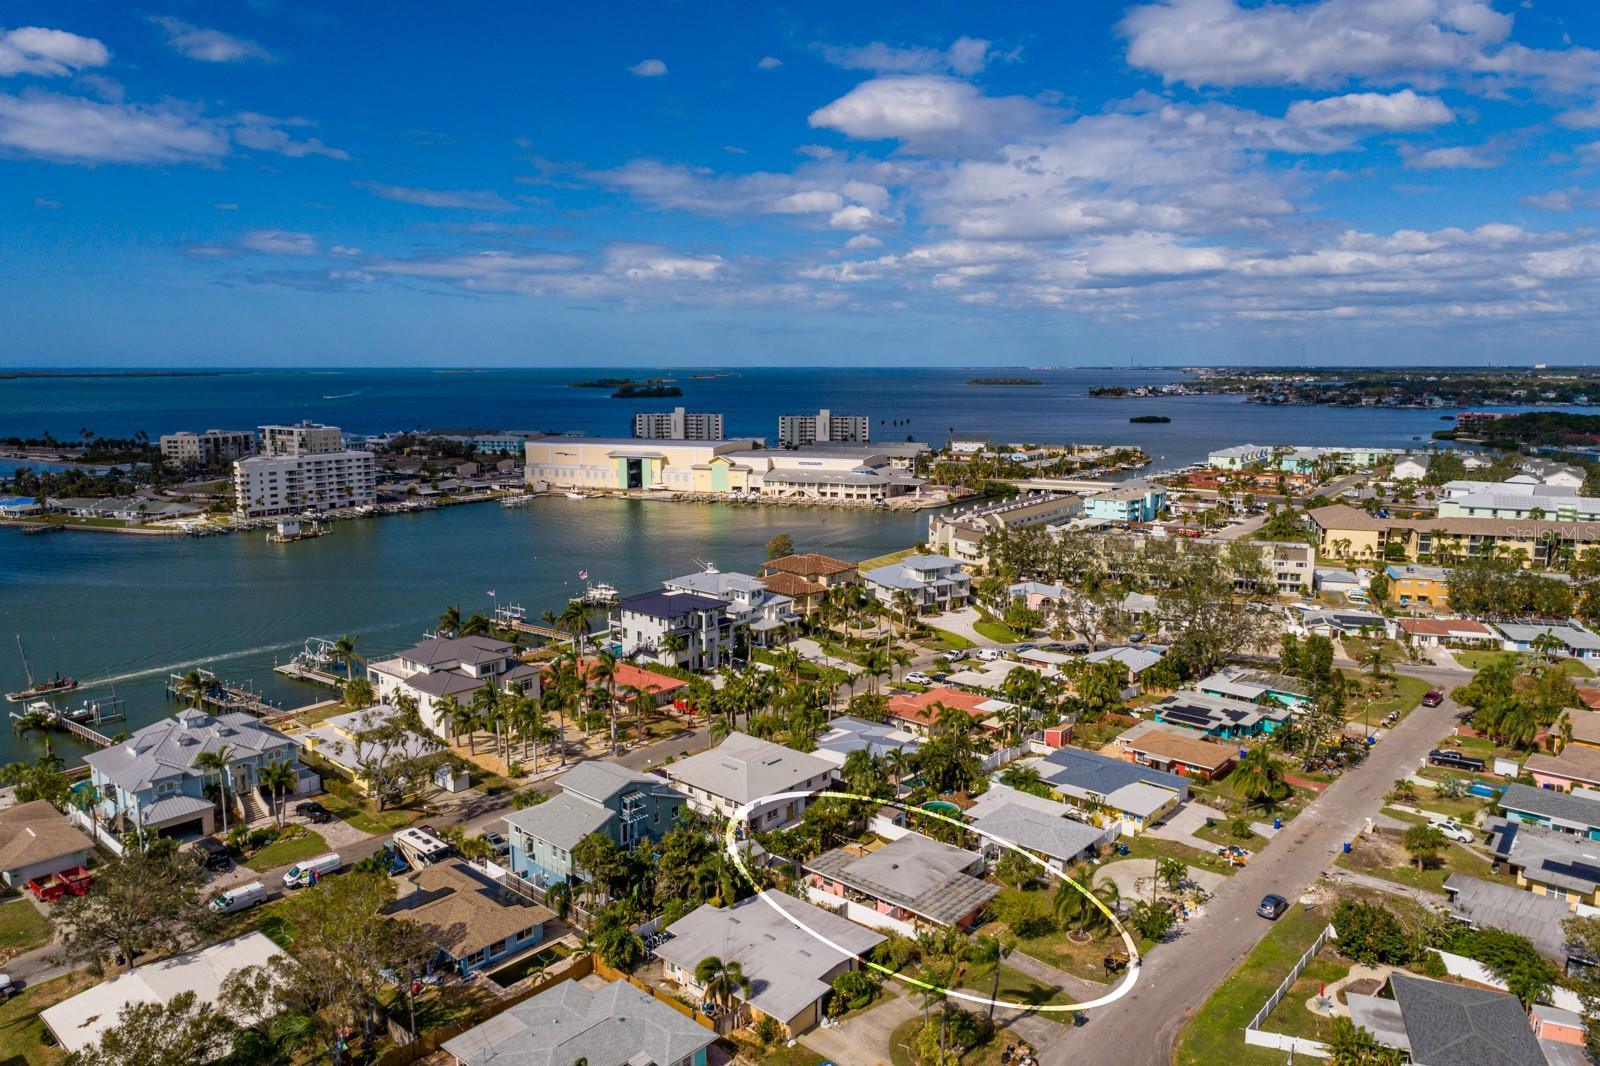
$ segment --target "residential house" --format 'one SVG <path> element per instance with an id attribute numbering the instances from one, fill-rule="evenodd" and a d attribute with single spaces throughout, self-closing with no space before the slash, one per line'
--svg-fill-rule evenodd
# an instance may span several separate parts
<path id="1" fill-rule="evenodd" d="M 775 889 L 724 908 L 705 904 L 673 923 L 672 937 L 655 949 L 667 977 L 699 997 L 706 991 L 694 972 L 702 960 L 710 956 L 740 967 L 750 987 L 736 991 L 739 1001 L 756 1015 L 770 1017 L 781 1025 L 786 1036 L 792 1039 L 816 1026 L 823 1019 L 822 1006 L 836 976 L 859 967 L 852 956 L 864 955 L 886 940 L 884 935 Z"/>
<path id="2" fill-rule="evenodd" d="M 192 708 L 139 729 L 124 740 L 87 755 L 97 817 L 123 833 L 142 831 L 177 837 L 209 835 L 217 829 L 217 802 L 211 795 L 224 775 L 201 765 L 203 755 L 227 755 L 225 778 L 228 797 L 244 806 L 249 820 L 267 815 L 266 804 L 258 790 L 260 769 L 270 764 L 287 763 L 297 772 L 293 795 L 300 796 L 321 792 L 321 777 L 298 762 L 298 748 L 290 738 L 247 713 L 237 712 L 214 716 Z"/>
<path id="3" fill-rule="evenodd" d="M 1306 609 L 1299 612 L 1297 628 L 1303 635 L 1316 635 L 1339 639 L 1385 631 L 1389 620 L 1381 614 L 1353 609 Z"/>
<path id="4" fill-rule="evenodd" d="M 389 915 L 417 923 L 439 949 L 438 962 L 463 978 L 500 966 L 543 941 L 545 924 L 557 916 L 552 911 L 507 888 L 467 862 L 457 859 L 429 865 L 401 880 L 402 892 L 386 910 Z"/>
<path id="5" fill-rule="evenodd" d="M 1388 626 L 1389 635 L 1392 639 L 1407 640 L 1418 647 L 1463 646 L 1483 646 L 1499 643 L 1500 638 L 1489 626 L 1481 622 L 1462 619 L 1417 618 L 1402 617 L 1391 619 Z"/>
<path id="6" fill-rule="evenodd" d="M 1485 824 L 1489 837 L 1490 853 L 1497 869 L 1504 867 L 1514 876 L 1518 886 L 1539 895 L 1553 897 L 1571 904 L 1600 905 L 1600 844 L 1594 838 L 1504 818 L 1489 818 Z"/>
<path id="7" fill-rule="evenodd" d="M 215 1005 L 227 977 L 251 967 L 271 967 L 283 953 L 281 948 L 263 933 L 251 932 L 190 952 L 144 963 L 38 1012 L 39 1017 L 64 1052 L 74 1054 L 96 1047 L 106 1032 L 119 1024 L 124 1009 L 139 1005 L 158 1006 L 168 1004 L 181 993 L 192 993 L 197 1005 Z"/>
<path id="8" fill-rule="evenodd" d="M 621 657 L 644 657 L 657 662 L 699 670 L 715 670 L 732 654 L 736 624 L 728 612 L 730 601 L 691 592 L 664 589 L 634 595 L 622 600 L 612 611 L 608 638 L 614 653 Z M 675 649 L 670 645 L 674 639 L 679 646 Z"/>
<path id="9" fill-rule="evenodd" d="M 1358 994 L 1346 994 L 1351 1023 L 1372 1033 L 1381 1046 L 1402 1050 L 1414 1066 L 1549 1066 L 1549 1060 L 1533 1032 L 1527 1012 L 1515 995 L 1486 988 L 1426 979 L 1395 970 L 1389 977 L 1388 987 L 1392 998 Z"/>
<path id="10" fill-rule="evenodd" d="M 508 814 L 505 819 L 510 850 L 507 863 L 513 874 L 541 886 L 567 880 L 578 873 L 571 854 L 580 841 L 590 834 L 601 833 L 625 849 L 643 841 L 658 841 L 677 824 L 687 797 L 657 776 L 636 772 L 614 763 L 591 760 L 579 764 L 556 779 L 561 791 L 543 803 Z"/>
<path id="11" fill-rule="evenodd" d="M 822 606 L 827 589 L 841 584 L 860 584 L 860 576 L 855 564 L 813 553 L 783 556 L 762 564 L 760 581 L 775 595 L 790 597 L 795 614 L 808 618 Z"/>
<path id="12" fill-rule="evenodd" d="M 1420 481 L 1425 477 L 1431 464 L 1427 457 L 1415 456 L 1406 456 L 1397 460 L 1393 466 L 1391 475 L 1394 480 L 1401 481 L 1407 480 Z"/>
<path id="13" fill-rule="evenodd" d="M 900 609 L 900 593 L 907 594 L 916 613 L 938 612 L 964 605 L 970 600 L 970 576 L 963 570 L 961 561 L 944 555 L 917 554 L 888 565 L 875 568 L 863 574 L 865 584 L 874 597 L 895 612 Z"/>
<path id="14" fill-rule="evenodd" d="M 1023 848 L 1057 871 L 1064 872 L 1119 834 L 1119 826 L 1104 828 L 1088 823 L 1077 808 L 1052 799 L 1038 796 L 994 782 L 964 813 L 974 831 L 980 835 L 980 851 L 990 862 L 997 862 L 1008 849 L 996 840 Z"/>
<path id="15" fill-rule="evenodd" d="M 735 630 L 743 629 L 749 633 L 752 641 L 763 646 L 782 642 L 784 637 L 800 620 L 791 598 L 774 592 L 757 577 L 735 572 L 722 572 L 709 565 L 704 571 L 669 579 L 663 583 L 668 592 L 684 592 L 725 601 L 728 605 L 725 611 Z"/>
<path id="16" fill-rule="evenodd" d="M 1129 485 L 1091 495 L 1084 500 L 1083 511 L 1086 518 L 1121 523 L 1140 523 L 1153 521 L 1166 506 L 1166 488 L 1156 485 Z"/>
<path id="17" fill-rule="evenodd" d="M 1111 646 L 1091 652 L 1084 656 L 1085 661 L 1092 664 L 1104 662 L 1114 662 L 1125 669 L 1125 681 L 1130 686 L 1138 683 L 1142 675 L 1161 661 L 1164 656 L 1164 650 L 1147 646 Z"/>
<path id="18" fill-rule="evenodd" d="M 927 737 L 936 732 L 940 712 L 937 705 L 958 710 L 968 715 L 979 729 L 995 730 L 1004 728 L 1004 714 L 1013 708 L 1014 704 L 978 693 L 942 686 L 919 693 L 904 693 L 892 695 L 888 702 L 888 717 L 900 727 L 920 737 Z"/>
<path id="19" fill-rule="evenodd" d="M 1161 731 L 1153 731 L 1125 745 L 1130 754 L 1137 763 L 1183 776 L 1211 780 L 1225 776 L 1233 766 L 1237 757 L 1237 749 L 1193 737 Z"/>
<path id="20" fill-rule="evenodd" d="M 1259 465 L 1270 459 L 1273 448 L 1249 444 L 1242 444 L 1212 451 L 1207 457 L 1207 466 L 1216 469 L 1239 470 L 1245 467 Z"/>
<path id="21" fill-rule="evenodd" d="M 0 810 L 0 879 L 11 889 L 20 890 L 28 881 L 86 864 L 95 844 L 48 801 L 32 800 Z"/>
<path id="22" fill-rule="evenodd" d="M 1288 707 L 1297 708 L 1310 701 L 1310 689 L 1303 680 L 1288 675 L 1238 666 L 1228 666 L 1194 685 L 1204 694 L 1231 697 L 1256 704 L 1269 698 Z"/>
<path id="23" fill-rule="evenodd" d="M 1520 463 L 1520 472 L 1538 479 L 1542 485 L 1575 490 L 1582 488 L 1585 478 L 1584 468 L 1565 463 L 1536 457 L 1525 457 Z"/>
<path id="24" fill-rule="evenodd" d="M 1586 963 L 1582 950 L 1569 943 L 1562 924 L 1575 913 L 1575 905 L 1553 895 L 1542 895 L 1499 882 L 1489 881 L 1452 872 L 1443 884 L 1452 917 L 1474 929 L 1490 928 L 1502 930 L 1526 937 L 1543 956 L 1555 963 L 1565 972 L 1575 963 Z"/>
<path id="25" fill-rule="evenodd" d="M 1069 591 L 1065 586 L 1052 583 L 1029 580 L 1013 583 L 1007 587 L 1006 594 L 1008 602 L 1021 604 L 1030 610 L 1048 614 L 1062 603 Z"/>
<path id="26" fill-rule="evenodd" d="M 1585 791 L 1570 793 L 1513 782 L 1508 784 L 1497 802 L 1507 819 L 1600 841 L 1600 794 Z"/>
<path id="27" fill-rule="evenodd" d="M 1031 764 L 1057 795 L 1098 817 L 1102 811 L 1126 833 L 1138 834 L 1176 810 L 1189 797 L 1189 782 L 1185 777 L 1133 762 L 1072 747 L 1062 747 Z"/>
<path id="28" fill-rule="evenodd" d="M 864 750 L 877 758 L 883 758 L 893 752 L 913 753 L 922 745 L 918 734 L 891 724 L 880 724 L 849 716 L 841 716 L 828 723 L 827 731 L 817 738 L 813 755 L 841 767 L 848 756 L 855 751 Z"/>
<path id="29" fill-rule="evenodd" d="M 1558 755 L 1539 753 L 1528 756 L 1523 765 L 1523 771 L 1532 776 L 1535 783 L 1541 789 L 1568 792 L 1580 789 L 1600 790 L 1600 749 L 1571 743 Z"/>
<path id="30" fill-rule="evenodd" d="M 860 923 L 914 935 L 914 929 L 953 926 L 963 929 L 971 927 L 1000 890 L 999 886 L 980 879 L 986 864 L 983 856 L 912 832 L 872 851 L 854 844 L 830 850 L 802 864 L 810 900 L 830 908 L 846 901 L 845 916 Z"/>
<path id="31" fill-rule="evenodd" d="M 1409 564 L 1393 564 L 1384 568 L 1388 581 L 1387 598 L 1389 602 L 1400 606 L 1425 605 L 1443 610 L 1449 608 L 1449 569 L 1444 567 Z"/>
<path id="32" fill-rule="evenodd" d="M 476 692 L 488 685 L 499 692 L 520 695 L 538 695 L 541 670 L 520 661 L 518 648 L 511 643 L 484 636 L 430 638 L 387 659 L 367 663 L 368 675 L 379 702 L 394 705 L 402 694 L 415 699 L 424 728 L 442 737 L 454 736 L 454 729 L 448 720 L 450 706 L 470 704 Z"/>
<path id="33" fill-rule="evenodd" d="M 1600 636 L 1574 621 L 1530 624 L 1496 623 L 1495 628 L 1501 633 L 1503 650 L 1527 653 L 1534 651 L 1534 643 L 1547 636 L 1551 642 L 1551 654 L 1585 660 L 1600 659 Z"/>
<path id="34" fill-rule="evenodd" d="M 568 1066 L 581 1062 L 596 1066 L 706 1066 L 709 1046 L 718 1038 L 716 1032 L 625 981 L 614 981 L 595 990 L 579 980 L 564 980 L 444 1042 L 443 1050 L 453 1058 L 454 1066 Z"/>
<path id="35" fill-rule="evenodd" d="M 1232 740 L 1275 732 L 1289 721 L 1292 712 L 1286 707 L 1273 704 L 1260 704 L 1233 697 L 1212 695 L 1187 689 L 1172 694 L 1149 707 L 1148 711 L 1156 721 L 1195 731 L 1214 738 Z"/>
<path id="36" fill-rule="evenodd" d="M 1280 594 L 1309 595 L 1313 590 L 1315 565 L 1315 551 L 1310 545 L 1302 542 L 1270 542 L 1258 542 L 1261 560 Z"/>
<path id="37" fill-rule="evenodd" d="M 1366 582 L 1358 572 L 1348 569 L 1332 567 L 1318 567 L 1314 569 L 1313 590 L 1334 595 L 1347 596 L 1351 593 L 1365 590 Z"/>
<path id="38" fill-rule="evenodd" d="M 374 733 L 391 725 L 400 711 L 387 705 L 378 705 L 329 717 L 307 730 L 289 736 L 306 753 L 338 769 L 364 791 L 370 791 L 371 784 L 366 778 L 367 769 L 374 758 L 389 761 L 422 759 L 444 750 L 444 745 L 434 737 L 408 730 L 379 742 L 371 739 Z"/>
<path id="39" fill-rule="evenodd" d="M 627 662 L 617 661 L 614 665 L 612 682 L 620 694 L 631 688 L 650 695 L 650 702 L 656 707 L 663 707 L 674 701 L 688 687 L 688 683 L 679 678 L 642 668 Z M 596 684 L 590 673 L 597 660 L 593 658 L 585 658 L 579 666 L 580 675 L 588 685 Z"/>
<path id="40" fill-rule="evenodd" d="M 810 795 L 831 787 L 835 765 L 829 761 L 735 731 L 715 747 L 669 764 L 664 768 L 671 782 L 688 797 L 688 806 L 697 813 L 717 819 L 728 819 L 748 804 L 762 799 L 745 814 L 745 821 L 752 831 L 784 828 L 801 817 L 810 802 Z M 781 799 L 765 799 L 774 795 L 799 792 L 805 795 Z"/>

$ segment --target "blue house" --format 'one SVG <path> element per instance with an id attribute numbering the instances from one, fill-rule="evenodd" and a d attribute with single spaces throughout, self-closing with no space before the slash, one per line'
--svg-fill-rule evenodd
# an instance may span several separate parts
<path id="1" fill-rule="evenodd" d="M 1166 506 L 1166 490 L 1159 486 L 1141 486 L 1135 485 L 1115 489 L 1089 497 L 1084 501 L 1084 514 L 1091 518 L 1124 523 L 1153 521 Z"/>
<path id="2" fill-rule="evenodd" d="M 603 833 L 624 849 L 644 840 L 657 841 L 674 826 L 686 798 L 661 779 L 606 762 L 592 761 L 579 764 L 558 779 L 563 791 L 544 803 L 506 816 L 512 872 L 541 886 L 567 880 L 576 873 L 571 850 L 589 833 Z"/>
<path id="3" fill-rule="evenodd" d="M 1497 802 L 1508 821 L 1530 824 L 1595 840 L 1600 840 L 1600 801 L 1553 789 L 1540 788 L 1520 783 L 1510 783 Z"/>
<path id="4" fill-rule="evenodd" d="M 1288 721 L 1292 713 L 1287 707 L 1275 705 L 1259 705 L 1243 699 L 1184 690 L 1162 699 L 1150 708 L 1155 721 L 1190 729 L 1214 738 L 1229 740 L 1271 733 Z"/>

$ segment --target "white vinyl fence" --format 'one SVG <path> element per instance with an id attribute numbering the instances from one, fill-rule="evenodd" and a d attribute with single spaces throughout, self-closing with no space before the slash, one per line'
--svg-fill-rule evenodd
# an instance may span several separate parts
<path id="1" fill-rule="evenodd" d="M 1319 935 L 1312 945 L 1301 957 L 1245 1029 L 1245 1042 L 1250 1045 L 1290 1051 L 1295 1054 L 1326 1058 L 1330 1053 L 1328 1046 L 1318 1041 L 1265 1031 L 1260 1028 L 1288 992 L 1310 961 L 1328 940 L 1336 936 L 1331 923 Z"/>

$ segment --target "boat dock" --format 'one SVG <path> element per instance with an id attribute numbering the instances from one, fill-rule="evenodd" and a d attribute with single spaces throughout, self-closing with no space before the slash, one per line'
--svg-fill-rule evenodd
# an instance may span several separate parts
<path id="1" fill-rule="evenodd" d="M 298 680 L 326 686 L 340 691 L 347 680 L 333 669 L 338 662 L 334 643 L 322 638 L 312 637 L 306 639 L 303 649 L 287 662 L 273 665 L 274 672 Z"/>
<path id="2" fill-rule="evenodd" d="M 198 699 L 204 707 L 225 713 L 240 711 L 263 717 L 281 713 L 283 708 L 246 685 L 221 679 L 209 671 L 199 670 L 199 674 L 207 681 L 207 687 Z M 168 698 L 188 702 L 196 697 L 183 686 L 184 674 L 170 674 L 165 687 Z"/>
<path id="3" fill-rule="evenodd" d="M 57 724 L 65 731 L 87 742 L 102 748 L 109 747 L 114 743 L 111 737 L 101 733 L 82 723 L 63 718 Z"/>

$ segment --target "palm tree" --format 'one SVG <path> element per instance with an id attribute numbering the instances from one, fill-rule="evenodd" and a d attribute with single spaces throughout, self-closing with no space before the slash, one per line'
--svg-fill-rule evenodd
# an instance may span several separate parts
<path id="1" fill-rule="evenodd" d="M 436 619 L 436 630 L 442 636 L 456 636 L 463 622 L 459 605 L 453 605 L 446 608 Z"/>
<path id="2" fill-rule="evenodd" d="M 995 1002 L 998 997 L 998 985 L 1001 973 L 1001 963 L 1015 949 L 1017 942 L 1013 937 L 1003 938 L 985 935 L 976 938 L 969 946 L 965 954 L 967 961 L 978 967 L 991 966 L 993 973 L 991 993 L 988 1008 L 988 1018 L 992 1025 Z"/>
<path id="3" fill-rule="evenodd" d="M 20 734 L 37 734 L 43 738 L 46 758 L 53 756 L 51 737 L 56 725 L 54 713 L 40 710 L 29 710 L 12 716 L 12 727 L 14 732 Z"/>
<path id="4" fill-rule="evenodd" d="M 1268 748 L 1263 745 L 1253 749 L 1238 762 L 1232 777 L 1233 788 L 1250 805 L 1271 809 L 1287 792 L 1288 787 L 1284 780 L 1283 773 L 1272 758 Z"/>
<path id="5" fill-rule="evenodd" d="M 1096 900 L 1108 909 L 1114 907 L 1121 895 L 1112 881 L 1103 881 L 1088 886 L 1086 891 L 1068 883 L 1062 883 L 1056 892 L 1053 903 L 1055 917 L 1062 926 L 1074 929 L 1078 942 L 1086 942 L 1097 932 L 1111 927 L 1111 922 L 1104 909 L 1096 905 Z"/>
<path id="6" fill-rule="evenodd" d="M 476 714 L 479 725 L 484 728 L 492 726 L 496 729 L 497 747 L 498 743 L 500 692 L 494 686 L 492 679 L 485 679 L 484 684 L 473 692 L 470 706 Z"/>
<path id="7" fill-rule="evenodd" d="M 616 682 L 618 661 L 610 651 L 602 651 L 586 670 L 588 680 L 602 693 L 608 717 L 610 748 L 612 753 L 616 754 L 617 746 L 616 713 L 617 705 L 617 695 Z"/>
<path id="8" fill-rule="evenodd" d="M 558 719 L 555 741 L 558 748 L 558 758 L 563 766 L 565 761 L 565 720 L 571 697 L 571 663 L 564 659 L 559 659 L 552 663 L 545 676 L 545 682 L 538 697 L 544 713 L 554 713 Z"/>
<path id="9" fill-rule="evenodd" d="M 206 695 L 211 685 L 210 679 L 201 671 L 197 669 L 190 669 L 179 679 L 175 687 L 178 694 L 189 699 L 191 708 L 201 709 Z"/>
<path id="10" fill-rule="evenodd" d="M 291 763 L 285 759 L 265 764 L 258 770 L 257 778 L 260 785 L 269 789 L 274 797 L 274 813 L 277 824 L 282 827 L 282 803 L 281 798 L 285 793 L 294 788 L 297 782 L 297 775 Z"/>
<path id="11" fill-rule="evenodd" d="M 1363 663 L 1370 671 L 1374 679 L 1381 678 L 1384 673 L 1384 669 L 1388 662 L 1387 655 L 1381 645 L 1373 643 L 1363 658 Z"/>
<path id="12" fill-rule="evenodd" d="M 681 665 L 680 656 L 688 650 L 689 646 L 687 638 L 681 632 L 673 631 L 665 634 L 659 642 L 660 653 L 669 657 L 673 665 Z"/>
<path id="13" fill-rule="evenodd" d="M 459 704 L 452 695 L 446 696 L 441 717 L 449 723 L 452 740 L 459 746 L 459 738 L 464 734 L 469 737 L 469 754 L 475 754 L 475 734 L 481 723 L 480 714 L 474 706 Z"/>
<path id="14" fill-rule="evenodd" d="M 752 984 L 745 976 L 738 962 L 723 962 L 719 957 L 709 956 L 697 963 L 694 973 L 696 983 L 701 985 L 703 999 L 711 1001 L 726 1011 L 737 996 L 748 996 Z"/>
<path id="15" fill-rule="evenodd" d="M 1157 860 L 1155 870 L 1155 883 L 1163 884 L 1171 891 L 1175 893 L 1181 888 L 1188 875 L 1188 867 L 1182 860 L 1170 857 L 1162 857 Z M 1152 898 L 1156 895 L 1153 889 Z"/>
<path id="16" fill-rule="evenodd" d="M 571 634 L 573 654 L 581 654 L 583 641 L 588 629 L 588 614 L 580 601 L 570 601 L 560 614 L 557 623 L 558 628 Z"/>
<path id="17" fill-rule="evenodd" d="M 212 752 L 203 752 L 195 759 L 194 766 L 202 771 L 216 771 L 218 776 L 220 803 L 222 810 L 222 831 L 226 833 L 228 826 L 228 785 L 231 772 L 232 748 L 225 745 Z"/>
<path id="18" fill-rule="evenodd" d="M 347 681 L 353 679 L 353 665 L 356 660 L 364 658 L 356 652 L 356 647 L 359 640 L 359 634 L 344 634 L 333 643 L 333 655 L 344 663 L 346 670 Z"/>

